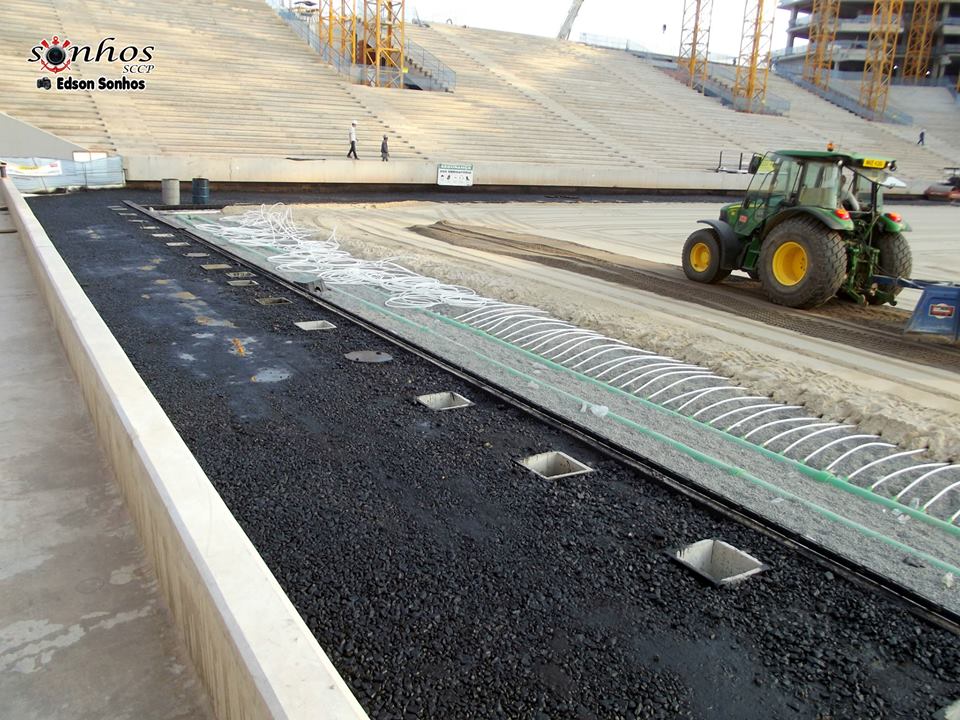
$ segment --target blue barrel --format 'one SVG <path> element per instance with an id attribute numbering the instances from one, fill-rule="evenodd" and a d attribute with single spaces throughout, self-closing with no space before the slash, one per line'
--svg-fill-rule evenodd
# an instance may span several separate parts
<path id="1" fill-rule="evenodd" d="M 192 203 L 195 205 L 204 205 L 209 204 L 209 180 L 205 178 L 192 178 Z"/>

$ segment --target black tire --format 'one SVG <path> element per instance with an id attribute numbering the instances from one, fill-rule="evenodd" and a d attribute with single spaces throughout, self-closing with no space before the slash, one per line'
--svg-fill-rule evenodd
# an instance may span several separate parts
<path id="1" fill-rule="evenodd" d="M 877 236 L 875 244 L 879 251 L 879 259 L 877 274 L 895 277 L 908 278 L 912 275 L 912 254 L 907 240 L 899 233 L 883 233 Z M 888 284 L 878 284 L 878 290 L 885 292 L 892 292 L 897 296 L 903 288 L 899 286 L 892 286 Z M 874 296 L 868 294 L 867 299 L 870 304 L 882 304 L 880 300 Z"/>
<path id="2" fill-rule="evenodd" d="M 704 283 L 718 283 L 725 279 L 731 271 L 720 268 L 720 245 L 715 233 L 709 229 L 704 228 L 696 231 L 690 235 L 684 245 L 682 257 L 682 264 L 685 275 L 692 280 Z"/>
<path id="3" fill-rule="evenodd" d="M 836 295 L 846 275 L 848 261 L 846 246 L 840 234 L 824 226 L 821 222 L 810 216 L 801 216 L 785 220 L 774 228 L 764 240 L 760 253 L 758 267 L 761 283 L 768 297 L 772 302 L 794 308 L 807 309 L 824 303 Z M 790 249 L 789 243 L 800 246 L 804 252 L 804 262 L 796 267 L 793 282 L 788 282 L 787 272 L 780 280 L 774 270 L 774 259 L 780 249 L 787 253 Z"/>

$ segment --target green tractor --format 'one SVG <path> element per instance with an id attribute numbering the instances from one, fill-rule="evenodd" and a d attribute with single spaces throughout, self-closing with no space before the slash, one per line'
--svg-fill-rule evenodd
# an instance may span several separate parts
<path id="1" fill-rule="evenodd" d="M 876 281 L 875 275 L 909 278 L 912 268 L 911 250 L 902 233 L 911 229 L 897 213 L 884 211 L 882 198 L 885 187 L 904 187 L 891 173 L 897 168 L 894 160 L 837 152 L 783 150 L 754 156 L 749 167 L 754 176 L 743 201 L 722 207 L 719 219 L 698 221 L 709 226 L 693 232 L 684 244 L 682 262 L 686 277 L 704 283 L 719 283 L 734 270 L 743 270 L 760 282 L 770 301 L 793 308 L 813 308 L 840 294 L 863 304 L 893 304 L 901 288 L 891 281 Z"/>

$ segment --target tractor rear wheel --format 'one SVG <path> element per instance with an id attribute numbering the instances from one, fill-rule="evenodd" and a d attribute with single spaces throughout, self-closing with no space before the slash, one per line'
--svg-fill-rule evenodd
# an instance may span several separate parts
<path id="1" fill-rule="evenodd" d="M 840 234 L 824 226 L 820 221 L 808 216 L 802 216 L 789 219 L 776 226 L 763 241 L 758 266 L 762 286 L 772 302 L 794 308 L 812 308 L 829 300 L 837 294 L 847 270 L 847 253 L 845 244 Z"/>
<path id="2" fill-rule="evenodd" d="M 682 264 L 685 275 L 692 280 L 705 283 L 719 283 L 730 274 L 730 270 L 723 270 L 720 266 L 720 245 L 715 233 L 711 230 L 704 228 L 696 231 L 689 236 L 684 246 L 682 256 Z"/>
<path id="3" fill-rule="evenodd" d="M 909 278 L 912 272 L 912 254 L 907 240 L 899 233 L 883 233 L 876 237 L 876 246 L 879 251 L 879 260 L 877 270 L 877 274 L 894 277 Z M 878 290 L 896 295 L 900 293 L 903 287 L 886 284 L 878 284 Z M 867 299 L 871 304 L 880 304 L 880 300 L 874 296 L 868 294 Z"/>

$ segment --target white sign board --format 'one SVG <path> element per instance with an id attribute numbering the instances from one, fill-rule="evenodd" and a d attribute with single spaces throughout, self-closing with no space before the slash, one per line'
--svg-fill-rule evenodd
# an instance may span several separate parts
<path id="1" fill-rule="evenodd" d="M 451 163 L 440 163 L 437 169 L 437 184 L 441 186 L 473 186 L 473 164 Z"/>

